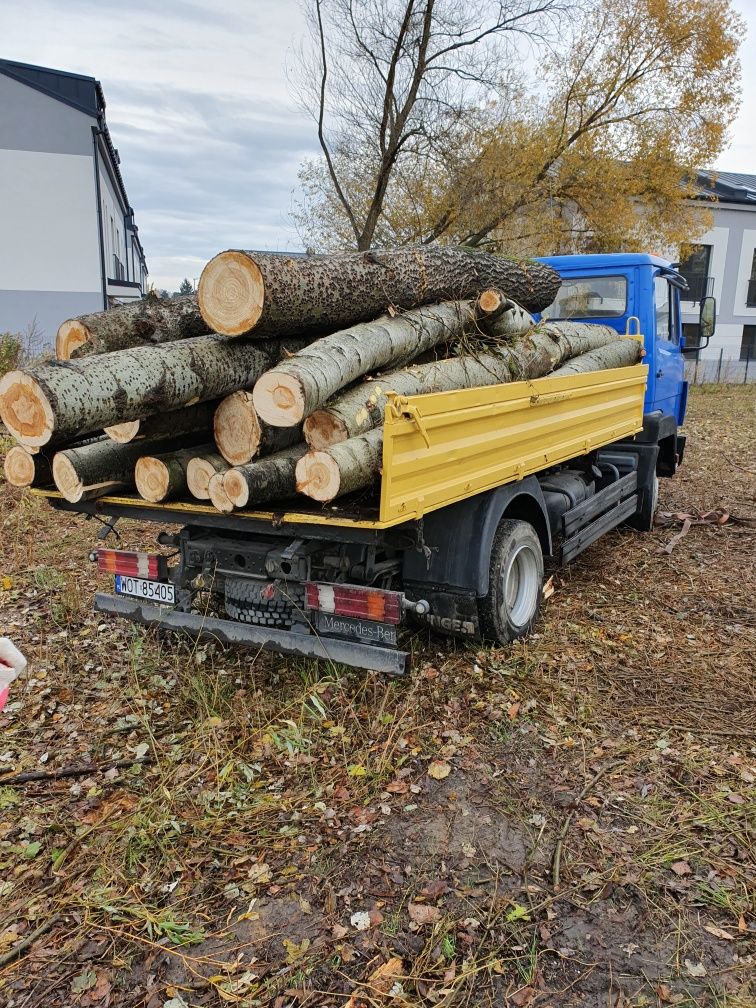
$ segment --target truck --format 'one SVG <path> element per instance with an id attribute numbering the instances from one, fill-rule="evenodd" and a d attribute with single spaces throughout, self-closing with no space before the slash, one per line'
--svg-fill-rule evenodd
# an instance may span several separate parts
<path id="1" fill-rule="evenodd" d="M 145 625 L 212 637 L 221 641 L 399 675 L 407 670 L 409 655 L 402 645 L 404 628 L 411 623 L 463 639 L 505 645 L 528 634 L 538 618 L 546 570 L 567 564 L 606 533 L 624 523 L 643 533 L 652 527 L 660 477 L 672 477 L 683 460 L 686 401 L 680 299 L 686 281 L 668 260 L 649 254 L 599 254 L 544 257 L 563 279 L 556 299 L 541 317 L 607 324 L 643 345 L 642 363 L 634 366 L 409 397 L 390 395 L 386 410 L 380 487 L 375 495 L 323 505 L 290 501 L 277 508 L 221 513 L 202 502 L 152 504 L 133 495 L 107 496 L 71 505 L 53 490 L 38 490 L 55 508 L 100 518 L 102 542 L 121 518 L 182 526 L 177 533 L 163 529 L 157 534 L 158 551 L 133 552 L 97 546 L 89 558 L 115 579 L 115 591 L 95 594 L 95 609 Z M 714 333 L 716 307 L 712 297 L 701 301 L 700 346 Z"/>

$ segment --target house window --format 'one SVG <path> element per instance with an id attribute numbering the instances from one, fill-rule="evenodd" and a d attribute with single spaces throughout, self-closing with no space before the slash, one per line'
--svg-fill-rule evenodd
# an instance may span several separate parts
<path id="1" fill-rule="evenodd" d="M 756 325 L 744 325 L 740 351 L 740 361 L 752 360 L 756 360 Z"/>
<path id="2" fill-rule="evenodd" d="M 700 327 L 699 323 L 683 323 L 682 327 L 686 352 L 686 359 L 695 361 L 699 360 L 700 352 L 699 346 L 700 342 Z M 693 353 L 693 347 L 697 349 Z"/>
<path id="3" fill-rule="evenodd" d="M 687 301 L 700 302 L 707 294 L 707 281 L 709 274 L 711 251 L 711 245 L 693 245 L 691 251 L 684 261 L 680 263 L 679 271 L 686 281 L 689 289 L 682 297 Z"/>
<path id="4" fill-rule="evenodd" d="M 752 307 L 756 307 L 756 249 L 754 249 L 752 259 L 750 276 L 748 284 L 746 302 L 747 306 Z M 745 327 L 749 329 L 753 327 Z"/>

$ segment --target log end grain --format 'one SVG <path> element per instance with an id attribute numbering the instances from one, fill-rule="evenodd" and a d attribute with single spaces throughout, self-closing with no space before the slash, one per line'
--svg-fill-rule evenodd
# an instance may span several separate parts
<path id="1" fill-rule="evenodd" d="M 137 419 L 132 421 L 103 428 L 105 433 L 113 442 L 124 444 L 133 441 L 137 436 L 139 432 L 141 424 L 141 420 Z"/>
<path id="2" fill-rule="evenodd" d="M 70 360 L 79 355 L 76 351 L 90 342 L 92 333 L 79 319 L 70 319 L 63 322 L 59 327 L 56 334 L 55 350 L 57 359 L 62 360 Z"/>
<path id="3" fill-rule="evenodd" d="M 53 411 L 47 397 L 38 384 L 32 377 L 20 371 L 10 371 L 0 381 L 0 418 L 11 435 L 25 447 L 36 448 L 47 443 L 53 434 L 55 423 Z"/>
<path id="4" fill-rule="evenodd" d="M 303 435 L 310 448 L 314 450 L 320 450 L 348 439 L 349 435 L 344 421 L 333 415 L 327 409 L 316 411 L 305 420 L 303 426 Z"/>
<path id="5" fill-rule="evenodd" d="M 191 459 L 187 466 L 186 479 L 189 492 L 196 500 L 210 500 L 209 481 L 217 471 L 210 461 L 201 456 Z"/>
<path id="6" fill-rule="evenodd" d="M 211 502 L 214 507 L 219 511 L 225 513 L 231 513 L 234 509 L 234 505 L 226 493 L 224 485 L 225 473 L 215 473 L 210 479 L 208 488 Z"/>
<path id="7" fill-rule="evenodd" d="M 231 468 L 224 474 L 222 487 L 225 495 L 235 508 L 242 508 L 246 507 L 249 501 L 249 488 L 247 483 L 242 474 Z"/>
<path id="8" fill-rule="evenodd" d="M 170 475 L 167 466 L 158 458 L 150 456 L 142 456 L 136 463 L 134 475 L 137 491 L 143 499 L 155 503 L 163 501 L 169 493 Z"/>
<path id="9" fill-rule="evenodd" d="M 31 486 L 34 480 L 36 470 L 33 456 L 20 445 L 15 445 L 10 448 L 5 457 L 4 464 L 4 473 L 9 484 L 19 488 Z"/>
<path id="10" fill-rule="evenodd" d="M 283 371 L 272 369 L 263 374 L 256 383 L 253 390 L 253 403 L 258 415 L 267 423 L 276 427 L 292 427 L 302 422 L 306 412 L 306 404 L 303 388 L 298 378 Z"/>
<path id="11" fill-rule="evenodd" d="M 264 283 L 261 271 L 252 258 L 244 252 L 231 250 L 216 255 L 203 269 L 197 289 L 198 304 L 203 318 L 212 331 L 229 336 L 237 336 L 250 331 L 256 326 L 262 312 L 264 297 Z"/>
<path id="12" fill-rule="evenodd" d="M 215 441 L 218 449 L 225 459 L 232 465 L 241 465 L 251 460 L 259 451 L 262 432 L 260 422 L 253 404 L 252 393 L 241 389 L 226 397 L 220 404 L 214 414 L 213 425 Z"/>
<path id="13" fill-rule="evenodd" d="M 53 459 L 52 470 L 53 479 L 57 488 L 64 498 L 70 502 L 77 503 L 83 498 L 85 488 L 73 464 L 65 453 L 56 453 Z"/>
<path id="14" fill-rule="evenodd" d="M 341 476 L 338 466 L 328 453 L 323 451 L 313 451 L 303 456 L 297 463 L 295 473 L 297 491 L 319 502 L 327 502 L 338 496 L 341 482 Z"/>

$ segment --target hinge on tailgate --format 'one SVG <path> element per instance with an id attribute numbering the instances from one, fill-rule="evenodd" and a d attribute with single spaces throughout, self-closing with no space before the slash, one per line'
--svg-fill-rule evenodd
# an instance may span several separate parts
<path id="1" fill-rule="evenodd" d="M 405 417 L 412 420 L 416 425 L 425 442 L 426 447 L 430 448 L 430 439 L 422 417 L 414 404 L 409 403 L 407 397 L 390 391 L 387 394 L 389 408 L 394 418 L 398 418 Z"/>

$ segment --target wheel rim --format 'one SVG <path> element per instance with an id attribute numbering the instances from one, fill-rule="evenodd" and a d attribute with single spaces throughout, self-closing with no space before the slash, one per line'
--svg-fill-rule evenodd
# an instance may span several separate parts
<path id="1" fill-rule="evenodd" d="M 502 572 L 501 582 L 502 616 L 517 628 L 527 625 L 536 610 L 540 585 L 540 569 L 535 552 L 529 544 L 522 544 L 510 556 Z"/>

